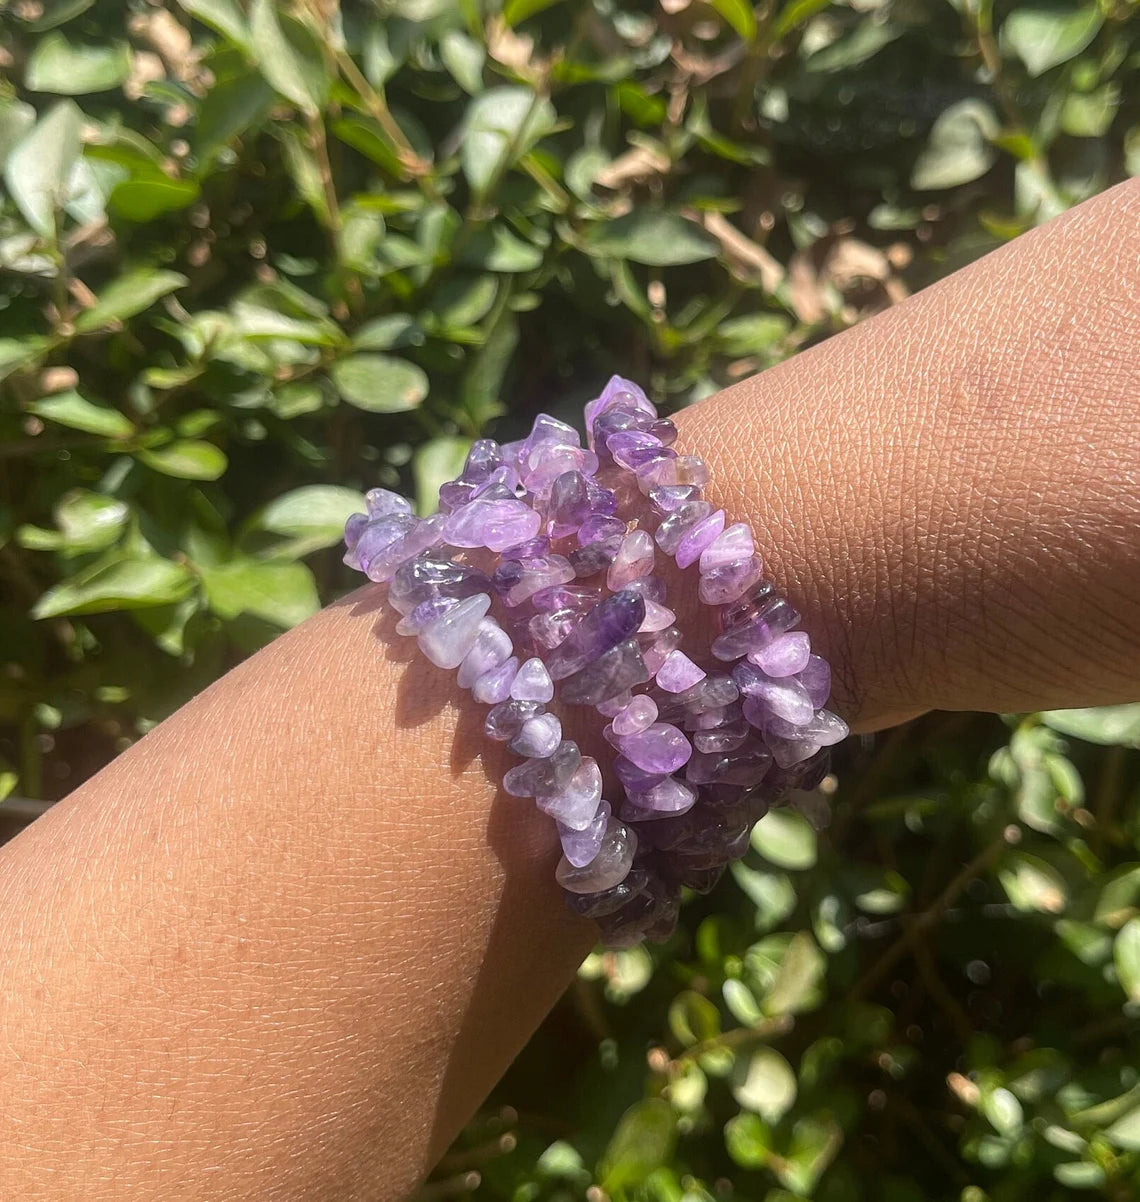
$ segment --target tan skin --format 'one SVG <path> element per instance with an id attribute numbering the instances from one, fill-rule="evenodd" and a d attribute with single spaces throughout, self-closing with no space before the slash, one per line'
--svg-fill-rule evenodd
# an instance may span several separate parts
<path id="1" fill-rule="evenodd" d="M 547 819 L 495 790 L 506 760 L 479 737 L 477 717 L 444 673 L 415 662 L 382 613 L 376 590 L 364 590 L 303 624 L 218 682 L 0 851 L 0 1197 L 38 1199 L 399 1199 L 415 1187 L 566 986 L 592 940 L 592 926 L 568 916 L 553 885 L 554 839 Z M 836 670 L 836 706 L 860 730 L 874 730 L 930 708 L 1006 710 L 1135 700 L 1140 666 L 1140 188 L 1133 182 L 1096 199 L 883 315 L 682 414 L 680 439 L 712 462 L 719 501 L 753 524 L 777 582 L 791 594 Z"/>

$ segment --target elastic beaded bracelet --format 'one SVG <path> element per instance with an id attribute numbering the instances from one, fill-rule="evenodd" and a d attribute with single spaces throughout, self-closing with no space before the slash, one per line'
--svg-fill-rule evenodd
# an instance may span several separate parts
<path id="1" fill-rule="evenodd" d="M 587 448 L 570 425 L 540 414 L 528 438 L 501 446 L 488 439 L 475 442 L 459 477 L 440 488 L 440 513 L 418 520 L 405 499 L 381 489 L 368 494 L 368 515 L 354 515 L 346 525 L 346 562 L 378 581 L 389 581 L 389 601 L 402 615 L 397 632 L 413 636 L 436 666 L 458 668 L 458 683 L 490 708 L 484 730 L 525 759 L 503 778 L 506 792 L 531 798 L 557 822 L 564 855 L 555 872 L 573 911 L 596 920 L 611 946 L 668 938 L 675 926 L 682 886 L 705 892 L 746 848 L 752 825 L 793 788 L 813 788 L 828 770 L 828 748 L 847 734 L 842 720 L 825 710 L 831 671 L 799 627 L 799 616 L 765 579 L 747 525 L 732 525 L 701 496 L 710 474 L 702 459 L 673 450 L 677 432 L 634 383 L 616 376 L 586 409 Z M 718 608 L 718 633 L 707 655 L 688 655 L 654 564 L 659 549 L 684 569 L 698 566 L 700 601 Z M 561 721 L 545 707 L 556 697 L 562 705 L 592 705 L 609 720 L 603 734 L 619 753 L 611 766 L 623 798 L 618 806 L 604 801 L 602 768 L 562 735 Z M 510 632 L 489 611 L 498 599 Z"/>

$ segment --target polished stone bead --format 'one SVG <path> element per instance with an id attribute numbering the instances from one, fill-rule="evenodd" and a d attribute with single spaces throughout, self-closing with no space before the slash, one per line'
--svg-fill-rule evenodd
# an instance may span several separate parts
<path id="1" fill-rule="evenodd" d="M 547 512 L 551 537 L 558 538 L 575 533 L 590 514 L 590 509 L 585 476 L 577 471 L 568 471 L 556 478 L 552 483 Z"/>
<path id="2" fill-rule="evenodd" d="M 388 546 L 371 560 L 367 573 L 372 581 L 389 581 L 406 562 L 413 560 L 423 552 L 440 544 L 445 515 L 436 514 L 431 517 L 417 522 L 404 536 Z"/>
<path id="3" fill-rule="evenodd" d="M 751 661 L 770 677 L 779 678 L 792 676 L 802 672 L 807 665 L 810 657 L 810 639 L 805 631 L 790 631 L 777 637 L 765 646 L 749 655 Z M 822 701 L 816 703 L 821 705 L 826 699 L 826 694 Z"/>
<path id="4" fill-rule="evenodd" d="M 657 706 L 651 697 L 643 694 L 633 697 L 613 718 L 614 733 L 618 736 L 632 735 L 644 730 L 656 721 L 658 710 Z"/>
<path id="5" fill-rule="evenodd" d="M 526 722 L 542 713 L 544 708 L 540 703 L 521 701 L 511 699 L 495 705 L 487 714 L 484 724 L 484 731 L 490 739 L 500 742 L 508 742 L 517 736 Z"/>
<path id="6" fill-rule="evenodd" d="M 582 579 L 591 577 L 607 569 L 617 556 L 623 540 L 623 535 L 617 535 L 610 538 L 593 542 L 583 547 L 576 548 L 568 553 L 567 558 L 574 570 L 577 578 Z"/>
<path id="7" fill-rule="evenodd" d="M 608 948 L 617 949 L 635 947 L 644 940 L 663 942 L 669 938 L 675 930 L 679 911 L 679 891 L 676 886 L 656 880 L 651 887 L 644 890 L 617 911 L 597 920 L 602 941 Z"/>
<path id="8" fill-rule="evenodd" d="M 530 618 L 527 623 L 527 630 L 535 646 L 547 650 L 552 650 L 565 640 L 580 620 L 580 614 L 574 610 L 568 608 L 546 613 L 539 613 Z"/>
<path id="9" fill-rule="evenodd" d="M 661 783 L 666 777 L 659 773 L 647 772 L 622 755 L 618 755 L 614 760 L 612 767 L 627 794 L 644 793 Z"/>
<path id="10" fill-rule="evenodd" d="M 821 744 L 801 738 L 786 738 L 767 730 L 764 737 L 777 765 L 785 769 L 791 768 L 810 759 L 820 750 Z"/>
<path id="11" fill-rule="evenodd" d="M 744 704 L 744 715 L 749 722 L 762 727 L 766 724 L 764 720 L 755 721 L 761 712 L 781 718 L 797 726 L 802 726 L 811 721 L 814 710 L 810 697 L 801 683 L 793 677 L 775 678 L 768 676 L 748 660 L 742 660 L 733 667 L 733 680 L 746 696 Z"/>
<path id="12" fill-rule="evenodd" d="M 648 821 L 685 812 L 695 804 L 698 796 L 696 788 L 676 776 L 668 776 L 641 792 L 627 792 L 628 805 L 622 809 L 622 819 L 634 821 Z"/>
<path id="13" fill-rule="evenodd" d="M 557 478 L 568 471 L 574 471 L 590 477 L 597 472 L 599 465 L 598 457 L 593 451 L 548 441 L 535 446 L 519 464 L 520 477 L 527 490 L 536 496 L 545 497 Z"/>
<path id="14" fill-rule="evenodd" d="M 691 500 L 682 505 L 662 520 L 655 534 L 656 543 L 666 554 L 675 555 L 682 540 L 689 531 L 699 523 L 713 514 L 713 506 L 704 500 Z"/>
<path id="15" fill-rule="evenodd" d="M 703 573 L 753 557 L 755 548 L 751 531 L 745 523 L 737 523 L 726 527 L 722 531 L 700 554 L 699 571 Z"/>
<path id="16" fill-rule="evenodd" d="M 504 787 L 511 795 L 534 797 L 541 794 L 555 793 L 566 784 L 581 764 L 581 757 L 576 743 L 564 739 L 549 757 L 530 759 L 509 770 L 504 777 Z"/>
<path id="17" fill-rule="evenodd" d="M 625 587 L 640 594 L 647 602 L 653 601 L 659 604 L 664 603 L 666 592 L 664 582 L 660 577 L 654 574 L 650 574 L 630 581 Z"/>
<path id="18" fill-rule="evenodd" d="M 638 452 L 658 453 L 663 449 L 663 445 L 657 437 L 648 432 L 630 429 L 626 429 L 612 434 L 606 438 L 605 447 L 614 461 L 624 468 L 631 470 L 644 460 L 645 455 Z"/>
<path id="19" fill-rule="evenodd" d="M 481 623 L 473 646 L 459 666 L 457 681 L 460 688 L 471 689 L 480 677 L 503 664 L 511 657 L 513 646 L 510 636 L 493 618 L 485 617 Z"/>
<path id="20" fill-rule="evenodd" d="M 495 705 L 508 700 L 510 687 L 519 667 L 519 658 L 512 656 L 502 664 L 479 677 L 472 688 L 473 699 L 482 704 Z"/>
<path id="21" fill-rule="evenodd" d="M 569 608 L 581 615 L 592 609 L 602 599 L 603 591 L 600 586 L 584 584 L 578 582 L 570 583 L 566 582 L 543 589 L 533 595 L 530 600 L 535 611 L 553 611 Z"/>
<path id="22" fill-rule="evenodd" d="M 643 598 L 631 591 L 623 590 L 612 595 L 599 603 L 585 615 L 571 633 L 552 653 L 546 663 L 552 679 L 559 680 L 574 674 L 619 644 L 623 643 L 639 628 L 645 617 L 645 603 Z"/>
<path id="23" fill-rule="evenodd" d="M 705 678 L 708 674 L 677 648 L 670 652 L 654 675 L 657 685 L 668 693 L 676 694 L 684 692 Z"/>
<path id="24" fill-rule="evenodd" d="M 582 868 L 592 862 L 598 854 L 611 817 L 611 808 L 607 802 L 602 800 L 595 815 L 585 827 L 579 830 L 561 823 L 558 824 L 558 832 L 564 857 L 574 868 Z"/>
<path id="25" fill-rule="evenodd" d="M 496 589 L 508 607 L 516 607 L 540 592 L 557 585 L 567 583 L 575 579 L 574 571 L 566 558 L 560 555 L 550 555 L 542 558 L 505 561 L 500 564 L 492 578 Z"/>
<path id="26" fill-rule="evenodd" d="M 692 753 L 692 746 L 682 731 L 669 723 L 655 723 L 641 731 L 619 738 L 619 746 L 624 756 L 645 772 L 664 775 L 676 772 L 687 763 Z"/>
<path id="27" fill-rule="evenodd" d="M 670 655 L 681 643 L 681 631 L 675 626 L 670 626 L 656 632 L 642 633 L 637 634 L 637 641 L 642 653 L 648 673 L 654 677 Z"/>
<path id="28" fill-rule="evenodd" d="M 818 710 L 809 722 L 804 724 L 795 724 L 777 716 L 770 719 L 766 725 L 765 730 L 783 738 L 798 738 L 828 747 L 836 745 L 850 733 L 847 724 L 835 714 L 825 709 Z"/>
<path id="29" fill-rule="evenodd" d="M 619 590 L 626 587 L 631 581 L 650 574 L 653 569 L 655 554 L 653 540 L 648 531 L 639 528 L 631 531 L 624 538 L 613 562 L 608 569 L 606 581 L 610 590 Z"/>
<path id="30" fill-rule="evenodd" d="M 605 514 L 595 514 L 584 521 L 578 531 L 577 538 L 580 546 L 585 547 L 598 542 L 606 542 L 615 538 L 623 539 L 627 531 L 627 524 L 618 518 Z"/>
<path id="31" fill-rule="evenodd" d="M 521 756 L 540 759 L 548 757 L 555 751 L 562 741 L 562 726 L 556 715 L 547 712 L 526 720 L 519 733 L 509 744 L 509 750 Z"/>
<path id="32" fill-rule="evenodd" d="M 618 694 L 599 703 L 595 707 L 598 713 L 609 718 L 615 717 L 629 704 L 633 697 L 632 692 L 627 689 Z"/>
<path id="33" fill-rule="evenodd" d="M 369 520 L 360 532 L 352 548 L 345 553 L 344 560 L 349 566 L 368 574 L 374 561 L 380 558 L 386 550 L 399 542 L 420 520 L 408 513 L 394 513 Z"/>
<path id="34" fill-rule="evenodd" d="M 665 862 L 664 867 L 669 879 L 676 884 L 689 889 L 698 894 L 703 895 L 710 893 L 723 877 L 726 865 L 718 864 L 712 867 L 694 867 L 687 862 L 684 856 L 671 856 Z"/>
<path id="35" fill-rule="evenodd" d="M 746 721 L 741 719 L 711 729 L 695 731 L 692 740 L 695 750 L 702 753 L 720 754 L 732 751 L 741 746 L 750 735 L 751 729 Z"/>
<path id="36" fill-rule="evenodd" d="M 396 633 L 403 636 L 418 635 L 433 622 L 460 604 L 458 599 L 436 595 L 420 602 L 411 612 L 401 618 L 396 627 Z"/>
<path id="37" fill-rule="evenodd" d="M 525 700 L 543 703 L 551 701 L 554 695 L 554 686 L 543 660 L 535 657 L 522 664 L 511 687 L 511 697 L 518 700 Z"/>
<path id="38" fill-rule="evenodd" d="M 745 807 L 738 806 L 710 812 L 701 804 L 686 813 L 642 827 L 645 839 L 662 851 L 675 851 L 689 859 L 692 865 L 699 861 L 704 868 L 726 863 L 736 858 L 746 849 L 750 824 Z"/>
<path id="39" fill-rule="evenodd" d="M 550 539 L 544 535 L 540 535 L 532 539 L 508 548 L 501 553 L 501 560 L 543 559 L 549 556 L 551 545 Z"/>
<path id="40" fill-rule="evenodd" d="M 676 620 L 676 614 L 670 609 L 656 601 L 646 599 L 646 616 L 637 633 L 642 634 L 658 632 L 673 625 Z"/>
<path id="41" fill-rule="evenodd" d="M 364 495 L 369 519 L 383 518 L 395 514 L 412 514 L 413 507 L 408 499 L 390 490 L 382 488 L 373 488 Z"/>
<path id="42" fill-rule="evenodd" d="M 698 713 L 686 714 L 685 723 L 686 729 L 697 731 L 704 731 L 716 729 L 739 720 L 742 715 L 741 707 L 737 701 L 725 706 L 710 708 Z"/>
<path id="43" fill-rule="evenodd" d="M 776 596 L 774 585 L 768 581 L 759 581 L 744 592 L 732 603 L 723 608 L 719 616 L 722 631 L 726 631 L 738 626 L 746 625 L 762 612 L 764 607 Z"/>
<path id="44" fill-rule="evenodd" d="M 748 622 L 728 628 L 712 643 L 712 653 L 718 659 L 731 661 L 758 650 L 797 624 L 801 617 L 791 604 L 779 596 L 773 596 L 761 605 L 757 614 Z"/>
<path id="45" fill-rule="evenodd" d="M 827 661 L 818 655 L 809 655 L 807 663 L 797 676 L 817 709 L 826 704 L 831 692 L 831 668 Z"/>
<path id="46" fill-rule="evenodd" d="M 646 682 L 650 677 L 636 642 L 630 639 L 606 651 L 573 675 L 565 678 L 559 695 L 567 705 L 596 705 L 637 684 Z M 567 641 L 577 636 L 577 628 Z"/>
<path id="47" fill-rule="evenodd" d="M 724 529 L 725 515 L 724 510 L 716 510 L 690 527 L 682 537 L 676 549 L 675 558 L 679 568 L 686 569 L 698 560 L 703 552 Z"/>
<path id="48" fill-rule="evenodd" d="M 714 606 L 722 606 L 738 600 L 746 591 L 762 581 L 762 565 L 759 556 L 752 556 L 746 559 L 701 572 L 698 588 L 698 596 L 703 603 Z"/>
<path id="49" fill-rule="evenodd" d="M 652 419 L 656 419 L 656 409 L 639 386 L 633 382 L 615 375 L 607 383 L 599 397 L 587 403 L 584 411 L 585 425 L 591 445 L 595 445 L 594 423 L 606 410 L 618 406 L 639 410 L 648 414 Z"/>
<path id="50" fill-rule="evenodd" d="M 696 715 L 732 704 L 739 696 L 739 690 L 730 676 L 715 672 L 682 693 L 672 695 L 660 694 L 656 698 L 662 720 L 673 721 L 683 718 L 687 715 Z"/>
<path id="51" fill-rule="evenodd" d="M 619 820 L 611 817 L 608 822 L 598 852 L 586 866 L 576 867 L 564 856 L 556 868 L 556 880 L 567 891 L 575 893 L 595 893 L 613 888 L 626 877 L 632 865 L 637 846 L 637 837 L 633 830 Z"/>
<path id="52" fill-rule="evenodd" d="M 590 757 L 583 757 L 574 772 L 556 788 L 537 792 L 536 805 L 543 812 L 557 820 L 560 825 L 577 830 L 585 829 L 593 819 L 599 807 L 602 793 L 602 775 L 596 760 Z"/>
<path id="53" fill-rule="evenodd" d="M 653 488 L 648 492 L 648 498 L 654 511 L 659 515 L 664 517 L 676 511 L 688 502 L 701 500 L 701 493 L 699 488 L 691 485 L 666 485 Z"/>
<path id="54" fill-rule="evenodd" d="M 607 890 L 595 893 L 577 894 L 568 892 L 564 893 L 567 906 L 573 912 L 582 917 L 596 919 L 603 918 L 620 910 L 632 899 L 644 890 L 650 878 L 647 870 L 634 866 L 623 881 Z"/>
<path id="55" fill-rule="evenodd" d="M 457 668 L 474 645 L 482 620 L 490 609 L 491 597 L 484 593 L 464 599 L 452 610 L 438 618 L 423 630 L 418 637 L 418 645 L 423 652 L 436 666 L 447 669 Z"/>
<path id="56" fill-rule="evenodd" d="M 443 538 L 451 545 L 464 548 L 486 547 L 494 551 L 500 551 L 533 538 L 539 533 L 542 516 L 522 501 L 515 499 L 502 499 L 492 500 L 480 497 L 454 510 L 446 517 L 443 528 Z"/>
<path id="57" fill-rule="evenodd" d="M 440 595 L 460 599 L 480 593 L 491 591 L 491 580 L 485 573 L 470 564 L 456 562 L 437 552 L 429 551 L 402 565 L 393 576 L 388 589 L 388 600 L 400 613 L 407 614 L 417 605 L 432 596 Z"/>
<path id="58" fill-rule="evenodd" d="M 764 746 L 756 742 L 746 741 L 733 750 L 714 754 L 694 753 L 686 770 L 686 778 L 690 783 L 698 785 L 713 783 L 752 787 L 760 782 L 771 765 L 772 757 Z"/>
<path id="59" fill-rule="evenodd" d="M 344 540 L 347 554 L 351 555 L 369 521 L 369 516 L 361 513 L 352 513 L 346 521 L 344 532 Z"/>

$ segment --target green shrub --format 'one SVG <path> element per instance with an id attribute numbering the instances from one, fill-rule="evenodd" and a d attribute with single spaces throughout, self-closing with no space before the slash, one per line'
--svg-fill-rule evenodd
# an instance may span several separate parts
<path id="1" fill-rule="evenodd" d="M 671 3 L 397 0 L 376 3 L 22 0 L 0 4 L 0 388 L 0 789 L 27 807 L 60 796 L 231 664 L 349 584 L 334 547 L 361 490 L 381 482 L 429 497 L 483 430 L 512 434 L 539 408 L 571 410 L 618 368 L 675 408 L 795 353 L 1128 174 L 1140 165 L 1135 6 L 1123 0 L 1084 3 L 897 0 Z M 709 899 L 692 902 L 673 946 L 591 959 L 571 1004 L 555 1015 L 501 1090 L 524 1114 L 486 1114 L 466 1134 L 430 1188 L 438 1197 L 478 1187 L 486 1197 L 575 1198 L 597 1183 L 614 1197 L 820 1199 L 1131 1197 L 1140 1179 L 1138 848 L 1134 709 L 1074 718 L 929 719 L 842 764 L 830 827 L 787 813 L 758 829 L 755 854 Z M 1114 746 L 1070 749 L 1057 730 Z"/>

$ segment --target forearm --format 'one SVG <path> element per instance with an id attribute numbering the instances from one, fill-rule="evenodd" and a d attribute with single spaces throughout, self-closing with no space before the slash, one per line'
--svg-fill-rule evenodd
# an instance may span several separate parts
<path id="1" fill-rule="evenodd" d="M 591 939 L 591 927 L 567 916 L 552 879 L 555 832 L 529 804 L 495 793 L 507 761 L 479 735 L 478 708 L 395 637 L 375 588 L 330 608 L 226 677 L 0 852 L 0 1194 L 40 1198 L 293 1199 L 397 1197 L 425 1171 L 565 986 Z M 795 597 L 837 668 L 839 708 L 868 728 L 929 705 L 998 706 L 1122 699 L 1137 674 L 1137 514 L 1137 197 L 1136 189 L 1104 199 L 877 320 L 683 415 L 681 439 L 711 460 L 725 505 L 753 523 L 775 578 Z M 1062 637 L 1068 623 L 1089 608 L 1104 632 L 1095 650 Z M 1006 649 L 1026 670 L 1012 675 L 986 659 Z"/>

